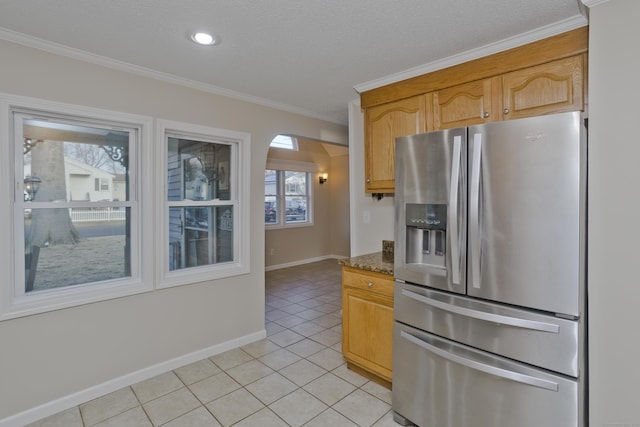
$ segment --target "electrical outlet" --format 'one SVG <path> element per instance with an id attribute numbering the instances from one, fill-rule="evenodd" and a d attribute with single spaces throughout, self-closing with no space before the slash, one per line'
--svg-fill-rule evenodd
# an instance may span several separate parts
<path id="1" fill-rule="evenodd" d="M 274 248 L 270 248 L 269 251 L 269 255 L 271 256 L 275 255 L 275 250 Z"/>

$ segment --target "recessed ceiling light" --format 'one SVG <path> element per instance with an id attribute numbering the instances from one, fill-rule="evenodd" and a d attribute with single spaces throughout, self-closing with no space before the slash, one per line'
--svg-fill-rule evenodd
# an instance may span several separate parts
<path id="1" fill-rule="evenodd" d="M 215 36 L 209 33 L 199 31 L 195 32 L 189 34 L 189 38 L 196 43 L 202 45 L 207 45 L 207 46 L 216 44 L 217 41 Z"/>

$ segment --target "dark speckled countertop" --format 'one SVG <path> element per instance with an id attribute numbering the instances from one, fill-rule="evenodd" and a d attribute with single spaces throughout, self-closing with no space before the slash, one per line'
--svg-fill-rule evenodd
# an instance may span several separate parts
<path id="1" fill-rule="evenodd" d="M 348 258 L 341 259 L 337 262 L 344 266 L 385 274 L 393 276 L 393 256 L 385 255 L 384 256 L 382 251 L 369 254 Z"/>

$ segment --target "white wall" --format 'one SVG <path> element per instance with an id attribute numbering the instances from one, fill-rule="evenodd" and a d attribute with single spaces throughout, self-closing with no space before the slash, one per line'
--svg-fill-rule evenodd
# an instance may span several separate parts
<path id="1" fill-rule="evenodd" d="M 355 256 L 382 251 L 382 240 L 394 240 L 394 200 L 393 195 L 387 195 L 381 200 L 373 199 L 370 194 L 365 193 L 364 150 L 364 115 L 360 107 L 359 99 L 349 104 L 349 151 L 350 173 L 351 204 L 350 208 L 351 226 L 351 256 Z"/>
<path id="2" fill-rule="evenodd" d="M 640 116 L 640 52 L 638 48 L 640 4 L 637 0 L 611 0 L 591 7 L 590 14 L 589 82 L 589 241 L 588 245 L 590 415 L 590 427 L 620 426 L 631 427 L 640 425 L 640 324 L 640 282 L 638 272 L 638 258 L 640 254 L 640 189 L 640 137 L 635 127 Z"/>
<path id="3" fill-rule="evenodd" d="M 219 345 L 237 345 L 240 340 L 254 339 L 264 334 L 264 256 L 263 175 L 269 141 L 282 130 L 319 139 L 327 135 L 347 141 L 346 127 L 266 107 L 235 100 L 141 76 L 51 54 L 0 40 L 0 92 L 234 130 L 251 133 L 251 250 L 250 273 L 238 277 L 167 289 L 0 322 L 0 425 L 9 417 L 42 405 L 39 414 L 43 416 L 86 395 L 81 392 L 99 393 L 120 385 L 116 380 L 135 373 L 149 373 L 148 369 L 202 351 L 209 351 Z M 10 236 L 10 200 L 0 200 L 0 236 Z M 12 249 L 6 243 L 0 247 L 0 257 L 7 259 Z M 64 400 L 47 405 L 58 398 Z"/>

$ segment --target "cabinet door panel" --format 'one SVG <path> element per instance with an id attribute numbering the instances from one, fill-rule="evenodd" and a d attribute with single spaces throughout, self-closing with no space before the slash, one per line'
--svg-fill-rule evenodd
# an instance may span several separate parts
<path id="1" fill-rule="evenodd" d="M 357 289 L 345 288 L 343 295 L 343 318 L 343 351 L 345 358 L 386 380 L 391 381 L 393 312 L 392 301 L 386 298 L 381 298 Z"/>
<path id="2" fill-rule="evenodd" d="M 500 111 L 501 93 L 501 81 L 498 77 L 468 83 L 437 91 L 433 95 L 433 123 L 436 130 L 466 126 L 499 120 L 501 115 Z"/>
<path id="3" fill-rule="evenodd" d="M 370 108 L 365 111 L 365 190 L 372 193 L 394 192 L 395 148 L 395 137 L 406 136 L 426 131 L 425 121 L 426 117 L 426 99 L 424 95 L 415 97 Z"/>
<path id="4" fill-rule="evenodd" d="M 584 77 L 583 64 L 584 55 L 567 58 L 506 74 L 503 77 L 504 98 L 503 103 L 505 108 L 504 119 L 511 119 L 569 111 L 580 111 L 584 109 L 583 92 L 583 81 Z"/>

